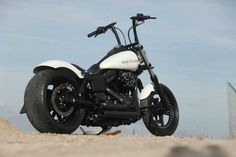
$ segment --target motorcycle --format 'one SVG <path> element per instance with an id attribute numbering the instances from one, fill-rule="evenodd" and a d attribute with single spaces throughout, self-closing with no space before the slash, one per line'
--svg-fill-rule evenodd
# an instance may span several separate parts
<path id="1" fill-rule="evenodd" d="M 31 123 L 39 132 L 48 133 L 58 133 L 69 134 L 73 132 L 80 126 L 97 127 L 101 127 L 102 131 L 97 134 L 101 134 L 113 127 L 134 123 L 142 119 L 146 127 L 153 135 L 160 136 L 172 135 L 175 131 L 178 125 L 179 119 L 179 113 L 177 101 L 169 88 L 163 84 L 159 83 L 157 76 L 153 70 L 154 68 L 149 61 L 143 47 L 139 42 L 138 36 L 136 28 L 148 20 L 157 18 L 140 14 L 131 17 L 132 25 L 128 31 L 129 44 L 122 44 L 118 32 L 119 30 L 125 39 L 124 33 L 117 27 L 115 22 L 105 26 L 98 27 L 95 31 L 88 34 L 88 37 L 95 37 L 101 34 L 105 33 L 109 30 L 114 34 L 118 44 L 104 57 L 100 61 L 93 65 L 87 71 L 76 65 L 57 60 L 52 60 L 42 63 L 35 67 L 33 71 L 35 74 L 29 82 L 26 88 L 24 99 L 24 104 L 21 110 L 21 114 L 25 113 Z M 144 87 L 139 76 L 145 71 L 149 72 L 151 83 Z M 132 42 L 130 36 L 131 29 L 133 32 L 134 41 Z"/>

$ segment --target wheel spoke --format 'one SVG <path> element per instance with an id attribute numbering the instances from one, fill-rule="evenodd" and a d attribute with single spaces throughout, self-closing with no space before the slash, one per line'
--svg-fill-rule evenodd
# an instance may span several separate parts
<path id="1" fill-rule="evenodd" d="M 56 112 L 57 117 L 59 122 L 62 122 L 62 117 L 58 114 Z"/>
<path id="2" fill-rule="evenodd" d="M 54 119 L 56 115 L 56 111 L 53 110 L 52 112 L 52 116 Z"/>
<path id="3" fill-rule="evenodd" d="M 158 115 L 157 115 L 153 117 L 156 119 L 154 120 L 158 121 Z"/>
<path id="4" fill-rule="evenodd" d="M 63 120 L 61 116 L 59 114 L 58 118 L 59 122 L 62 122 Z"/>
<path id="5" fill-rule="evenodd" d="M 160 122 L 162 127 L 164 127 L 164 123 L 163 114 L 159 115 L 159 122 Z"/>
<path id="6" fill-rule="evenodd" d="M 170 111 L 167 111 L 163 114 L 169 116 L 170 116 Z"/>
<path id="7" fill-rule="evenodd" d="M 47 92 L 46 97 L 48 105 L 49 111 L 52 111 L 53 109 L 52 100 L 51 102 L 52 92 L 54 92 L 50 89 L 47 89 Z"/>
<path id="8" fill-rule="evenodd" d="M 47 92 L 47 99 L 50 99 L 52 94 L 53 90 L 49 89 L 48 88 L 46 94 Z"/>

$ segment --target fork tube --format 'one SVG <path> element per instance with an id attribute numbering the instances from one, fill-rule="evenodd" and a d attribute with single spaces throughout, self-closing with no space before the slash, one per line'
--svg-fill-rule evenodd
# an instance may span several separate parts
<path id="1" fill-rule="evenodd" d="M 159 81 L 156 74 L 154 72 L 150 67 L 150 64 L 146 56 L 143 52 L 144 51 L 139 50 L 139 52 L 144 61 L 146 68 L 147 66 L 148 73 L 149 71 L 151 81 L 153 82 L 155 91 L 157 91 L 160 96 L 160 97 L 163 101 L 165 106 L 166 105 L 167 106 L 168 105 L 168 101 L 163 90 L 160 85 Z"/>

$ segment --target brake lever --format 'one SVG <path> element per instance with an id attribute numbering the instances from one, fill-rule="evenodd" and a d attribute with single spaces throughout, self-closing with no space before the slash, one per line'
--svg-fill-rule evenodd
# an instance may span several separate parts
<path id="1" fill-rule="evenodd" d="M 96 33 L 94 37 L 96 37 L 101 34 L 104 33 L 105 33 L 106 29 L 105 31 L 105 27 L 101 26 L 99 26 L 96 31 Z"/>

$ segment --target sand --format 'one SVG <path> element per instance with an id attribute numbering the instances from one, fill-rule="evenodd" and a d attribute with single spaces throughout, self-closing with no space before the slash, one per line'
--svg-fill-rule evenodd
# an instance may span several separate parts
<path id="1" fill-rule="evenodd" d="M 0 118 L 0 157 L 82 157 L 80 156 L 87 157 L 141 157 L 236 157 L 236 140 L 218 140 L 198 138 L 176 137 L 166 137 L 144 136 L 126 136 L 121 134 L 113 136 L 109 136 L 103 135 L 99 136 L 91 135 L 72 135 L 50 134 L 44 134 L 35 132 L 31 133 L 27 132 L 22 132 L 12 127 L 7 120 Z"/>

